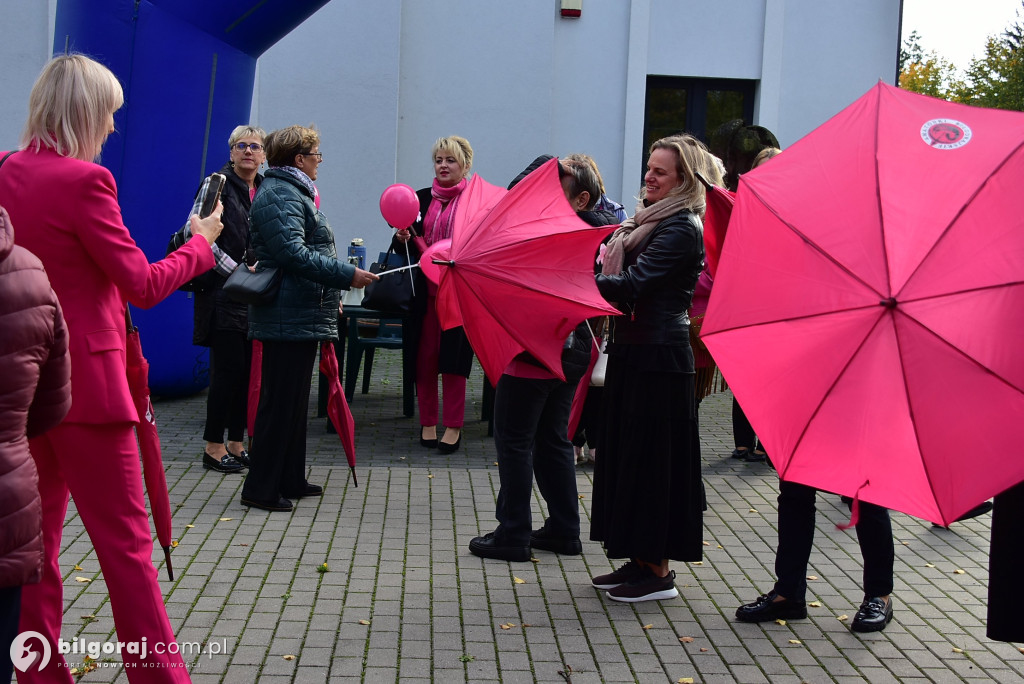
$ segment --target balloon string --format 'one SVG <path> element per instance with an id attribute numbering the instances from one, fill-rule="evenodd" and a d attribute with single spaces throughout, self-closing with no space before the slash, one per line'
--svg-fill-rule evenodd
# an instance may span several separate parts
<path id="1" fill-rule="evenodd" d="M 411 267 L 413 263 L 410 252 L 408 242 L 405 242 L 404 245 L 406 253 L 407 259 Z M 414 279 L 410 279 L 411 292 L 413 297 L 416 296 L 414 283 Z M 418 265 L 418 263 L 414 265 Z"/>

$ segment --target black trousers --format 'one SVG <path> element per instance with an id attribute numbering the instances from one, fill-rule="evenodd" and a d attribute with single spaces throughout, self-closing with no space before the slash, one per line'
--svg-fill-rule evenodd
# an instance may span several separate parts
<path id="1" fill-rule="evenodd" d="M 734 447 L 739 448 L 745 447 L 749 450 L 753 450 L 755 445 L 756 435 L 754 430 L 742 409 L 734 397 L 732 404 L 732 424 L 734 439 Z"/>
<path id="2" fill-rule="evenodd" d="M 497 499 L 496 516 L 499 523 L 494 535 L 504 545 L 528 545 L 532 526 L 531 503 L 533 477 L 537 485 L 546 503 L 549 517 L 546 523 L 553 534 L 573 539 L 579 536 L 580 526 L 574 457 L 568 437 L 568 422 L 574 387 L 557 379 L 532 379 L 503 375 L 497 384 L 494 408 L 494 435 L 498 461 L 500 488 Z"/>
<path id="3" fill-rule="evenodd" d="M 1024 622 L 1020 619 L 1024 609 L 1024 596 L 1020 589 L 1020 579 L 1024 569 L 1024 552 L 1021 545 L 1021 526 L 1024 521 L 1024 483 L 1020 483 L 995 496 L 992 516 L 989 569 L 987 636 L 991 639 L 1010 642 L 1024 642 Z"/>
<path id="4" fill-rule="evenodd" d="M 276 502 L 280 496 L 296 495 L 304 489 L 306 482 L 305 475 L 306 429 L 313 365 L 316 358 L 318 342 L 313 340 L 296 342 L 263 341 L 262 380 L 260 398 L 257 410 L 250 467 L 242 491 L 243 498 L 262 502 Z"/>
<path id="5" fill-rule="evenodd" d="M 204 439 L 212 443 L 223 443 L 226 429 L 228 441 L 243 442 L 247 416 L 247 405 L 252 346 L 245 332 L 216 330 L 212 334 L 210 354 L 211 378 L 207 404 L 207 412 Z"/>
<path id="6" fill-rule="evenodd" d="M 0 682 L 5 683 L 10 682 L 13 672 L 13 664 L 11 658 L 11 645 L 18 633 L 21 598 L 21 585 L 18 586 L 0 588 Z M 38 649 L 38 644 L 34 644 L 34 648 Z"/>
<path id="7" fill-rule="evenodd" d="M 780 493 L 778 499 L 778 545 L 775 564 L 777 580 L 774 591 L 786 598 L 800 601 L 805 600 L 807 569 L 812 547 L 815 524 L 815 502 L 817 490 L 802 484 L 780 481 Z M 864 563 L 863 582 L 865 597 L 889 596 L 893 589 L 894 546 L 888 509 L 862 501 L 856 531 Z"/>

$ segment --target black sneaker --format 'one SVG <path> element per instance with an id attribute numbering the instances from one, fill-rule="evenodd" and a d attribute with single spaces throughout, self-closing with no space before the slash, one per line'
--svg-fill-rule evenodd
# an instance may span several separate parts
<path id="1" fill-rule="evenodd" d="M 543 527 L 530 533 L 530 546 L 535 549 L 544 550 L 563 555 L 580 555 L 582 552 L 582 544 L 579 537 L 567 537 L 556 535 L 550 532 L 545 523 Z"/>
<path id="2" fill-rule="evenodd" d="M 671 571 L 664 577 L 659 577 L 648 567 L 642 567 L 640 573 L 630 581 L 608 590 L 606 595 L 612 600 L 630 603 L 674 598 L 678 596 L 678 591 L 674 584 L 675 572 Z"/>
<path id="3" fill-rule="evenodd" d="M 611 573 L 597 576 L 592 578 L 592 585 L 598 589 L 608 590 L 630 581 L 640 573 L 642 569 L 635 561 L 630 560 Z"/>
<path id="4" fill-rule="evenodd" d="M 866 598 L 855 615 L 851 627 L 852 631 L 861 633 L 882 631 L 893 618 L 893 602 L 891 597 L 886 601 L 878 597 Z"/>
<path id="5" fill-rule="evenodd" d="M 736 612 L 736 619 L 741 622 L 750 622 L 754 623 L 782 619 L 790 620 L 797 619 L 805 619 L 807 615 L 806 602 L 789 599 L 776 600 L 777 594 L 774 590 L 761 596 L 754 602 L 740 606 Z"/>

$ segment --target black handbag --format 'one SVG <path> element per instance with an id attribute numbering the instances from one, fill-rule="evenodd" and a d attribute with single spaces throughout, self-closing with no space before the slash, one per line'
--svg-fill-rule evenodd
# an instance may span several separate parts
<path id="1" fill-rule="evenodd" d="M 381 276 L 379 280 L 372 282 L 365 287 L 361 305 L 365 308 L 395 314 L 406 315 L 411 311 L 413 300 L 413 280 L 415 268 L 393 273 L 388 273 L 394 269 L 405 265 L 405 257 L 395 254 L 390 247 L 387 252 L 381 254 L 377 261 L 370 265 L 369 271 Z"/>
<path id="2" fill-rule="evenodd" d="M 283 272 L 275 266 L 259 268 L 253 273 L 246 264 L 242 262 L 232 273 L 223 284 L 223 291 L 229 296 L 239 302 L 255 305 L 265 305 L 270 303 L 276 298 Z"/>

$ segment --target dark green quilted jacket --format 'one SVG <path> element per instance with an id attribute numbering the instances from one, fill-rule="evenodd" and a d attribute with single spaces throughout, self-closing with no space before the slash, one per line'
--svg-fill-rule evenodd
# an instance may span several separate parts
<path id="1" fill-rule="evenodd" d="M 250 306 L 249 329 L 251 337 L 263 341 L 293 341 L 337 339 L 340 289 L 349 289 L 355 270 L 354 266 L 338 261 L 333 232 L 324 214 L 316 209 L 312 196 L 306 187 L 285 171 L 269 169 L 252 203 L 250 215 L 252 244 L 258 263 L 257 267 L 274 264 L 284 271 L 281 284 L 275 300 L 270 305 Z"/>

